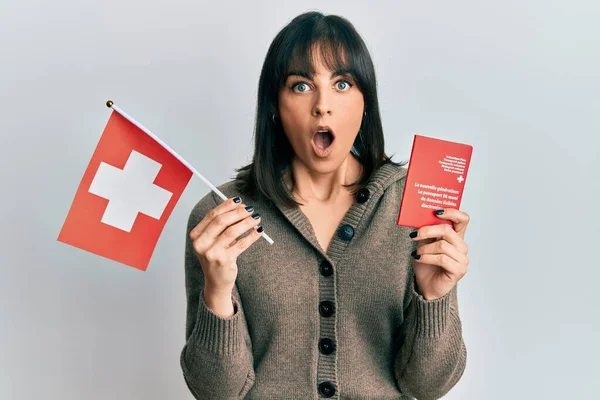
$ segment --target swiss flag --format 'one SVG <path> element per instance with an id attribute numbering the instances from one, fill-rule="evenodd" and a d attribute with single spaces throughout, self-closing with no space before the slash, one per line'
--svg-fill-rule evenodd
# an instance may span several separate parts
<path id="1" fill-rule="evenodd" d="M 160 144 L 119 113 L 113 111 L 84 174 L 57 240 L 76 247 L 141 270 L 146 270 L 159 237 L 170 215 L 192 176 L 192 171 Z"/>

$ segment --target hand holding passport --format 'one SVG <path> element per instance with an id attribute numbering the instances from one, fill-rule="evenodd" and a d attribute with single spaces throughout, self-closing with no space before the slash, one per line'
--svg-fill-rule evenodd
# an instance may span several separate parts
<path id="1" fill-rule="evenodd" d="M 417 291 L 427 300 L 438 299 L 448 294 L 457 283 L 466 273 L 469 260 L 467 254 L 468 250 L 464 238 L 469 219 L 469 215 L 459 210 L 472 152 L 472 146 L 419 135 L 415 135 L 401 204 L 396 225 L 418 228 L 409 234 L 412 239 L 419 242 L 418 247 L 411 254 L 414 259 L 413 266 Z M 442 215 L 435 212 L 441 209 L 445 209 Z"/>

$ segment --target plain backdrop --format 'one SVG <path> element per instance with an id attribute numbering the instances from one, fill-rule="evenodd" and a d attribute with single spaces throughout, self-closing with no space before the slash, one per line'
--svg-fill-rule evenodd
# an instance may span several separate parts
<path id="1" fill-rule="evenodd" d="M 166 225 L 146 273 L 55 241 L 78 185 L 109 116 L 105 103 L 109 98 L 169 144 L 217 185 L 233 177 L 235 169 L 250 160 L 258 76 L 270 41 L 298 13 L 314 9 L 348 18 L 365 39 L 375 63 L 387 151 L 397 160 L 408 160 L 414 132 L 474 145 L 474 153 L 461 208 L 472 216 L 466 239 L 470 249 L 469 272 L 459 284 L 459 300 L 469 358 L 464 376 L 445 399 L 597 399 L 600 394 L 600 314 L 597 290 L 600 278 L 600 138 L 600 4 L 596 1 L 426 1 L 231 2 L 164 1 L 1 0 L 0 5 L 0 133 L 1 221 L 0 240 L 0 399 L 91 399 L 192 399 L 182 378 L 178 357 L 184 343 L 185 305 L 183 257 L 186 220 L 191 207 L 210 189 L 194 177 Z"/>

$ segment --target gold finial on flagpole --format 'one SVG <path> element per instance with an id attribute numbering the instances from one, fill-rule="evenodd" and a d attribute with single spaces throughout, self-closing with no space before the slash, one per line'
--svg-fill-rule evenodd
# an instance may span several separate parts
<path id="1" fill-rule="evenodd" d="M 107 107 L 110 108 L 112 107 L 114 103 L 113 102 L 112 100 L 108 100 L 106 103 Z"/>

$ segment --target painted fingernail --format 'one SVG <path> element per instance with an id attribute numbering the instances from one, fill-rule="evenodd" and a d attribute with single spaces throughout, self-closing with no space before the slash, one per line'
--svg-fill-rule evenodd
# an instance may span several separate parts
<path id="1" fill-rule="evenodd" d="M 252 216 L 252 218 L 256 220 L 257 219 L 261 216 L 260 215 L 257 211 L 257 213 L 254 213 Z"/>
<path id="2" fill-rule="evenodd" d="M 258 234 L 259 233 L 262 233 L 264 229 L 261 224 L 257 229 Z"/>
<path id="3" fill-rule="evenodd" d="M 440 210 L 436 210 L 435 213 L 437 215 L 441 215 L 445 212 L 444 211 L 443 209 L 438 209 Z"/>
<path id="4" fill-rule="evenodd" d="M 416 238 L 418 234 L 418 231 L 414 231 L 412 232 L 408 235 L 412 238 Z"/>
<path id="5" fill-rule="evenodd" d="M 254 210 L 253 206 L 246 206 L 245 209 L 247 212 L 252 212 Z"/>
<path id="6" fill-rule="evenodd" d="M 235 202 L 236 204 L 241 202 L 241 198 L 239 197 L 235 197 L 233 200 L 234 204 Z"/>
<path id="7" fill-rule="evenodd" d="M 416 253 L 416 250 L 414 250 L 411 254 L 411 255 L 414 259 L 419 260 L 421 256 Z"/>

